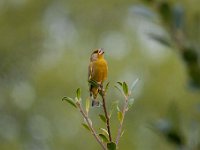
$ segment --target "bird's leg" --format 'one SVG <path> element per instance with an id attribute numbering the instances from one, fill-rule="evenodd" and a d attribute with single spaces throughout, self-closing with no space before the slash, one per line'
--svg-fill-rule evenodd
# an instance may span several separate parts
<path id="1" fill-rule="evenodd" d="M 105 91 L 103 87 L 103 85 L 104 84 L 100 83 L 98 88 L 100 95 L 104 95 L 105 93 L 104 94 Z"/>

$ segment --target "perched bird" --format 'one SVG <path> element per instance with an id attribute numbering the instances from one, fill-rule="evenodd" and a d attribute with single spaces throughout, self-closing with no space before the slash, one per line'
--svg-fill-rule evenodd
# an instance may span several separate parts
<path id="1" fill-rule="evenodd" d="M 104 52 L 102 48 L 94 50 L 92 54 L 91 54 L 89 67 L 88 72 L 88 80 L 91 81 L 91 80 L 96 82 L 101 86 L 102 86 L 104 81 L 106 80 L 107 76 L 108 68 L 106 60 L 104 58 Z M 91 84 L 90 85 L 89 89 L 90 91 L 90 96 L 92 100 L 92 106 L 99 106 L 100 104 L 98 100 L 97 101 L 97 96 L 99 92 L 99 88 L 98 87 Z"/>

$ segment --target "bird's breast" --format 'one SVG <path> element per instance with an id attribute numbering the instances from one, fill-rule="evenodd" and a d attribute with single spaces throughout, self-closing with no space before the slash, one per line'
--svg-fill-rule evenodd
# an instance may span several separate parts
<path id="1" fill-rule="evenodd" d="M 100 60 L 93 62 L 93 72 L 92 79 L 98 82 L 103 82 L 107 77 L 107 62 L 103 59 L 101 60 Z"/>

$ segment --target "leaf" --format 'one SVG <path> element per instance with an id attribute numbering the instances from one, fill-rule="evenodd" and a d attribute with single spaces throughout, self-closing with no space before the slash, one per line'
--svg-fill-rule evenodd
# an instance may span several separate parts
<path id="1" fill-rule="evenodd" d="M 95 87 L 99 87 L 99 85 L 96 81 L 92 80 L 87 81 L 89 82 L 89 84 L 93 85 Z"/>
<path id="2" fill-rule="evenodd" d="M 109 143 L 109 141 L 105 135 L 103 134 L 99 134 L 99 138 L 100 136 L 102 140 L 107 143 L 108 141 Z"/>
<path id="3" fill-rule="evenodd" d="M 75 99 L 75 103 L 80 102 L 80 101 L 76 96 Z"/>
<path id="4" fill-rule="evenodd" d="M 120 112 L 120 109 L 118 105 L 116 107 L 118 112 L 119 110 Z"/>
<path id="5" fill-rule="evenodd" d="M 107 146 L 108 150 L 116 150 L 116 144 L 113 142 L 109 142 L 111 143 L 107 143 Z"/>
<path id="6" fill-rule="evenodd" d="M 172 44 L 173 46 L 172 41 L 169 41 L 171 40 L 158 34 L 153 33 L 149 33 L 148 36 L 154 40 L 165 46 L 170 47 L 170 48 L 173 47 Z"/>
<path id="7" fill-rule="evenodd" d="M 117 83 L 122 87 L 124 85 L 122 83 L 118 81 Z"/>
<path id="8" fill-rule="evenodd" d="M 77 108 L 76 104 L 75 104 L 73 99 L 69 97 L 63 97 L 62 100 L 63 102 L 65 100 L 66 101 L 74 107 Z"/>
<path id="9" fill-rule="evenodd" d="M 107 130 L 103 128 L 100 128 L 100 130 L 101 130 L 108 135 L 109 135 Z"/>
<path id="10" fill-rule="evenodd" d="M 132 107 L 130 106 L 132 106 L 134 102 L 134 98 L 132 98 L 128 100 L 128 109 Z"/>
<path id="11" fill-rule="evenodd" d="M 137 84 L 139 80 L 139 78 L 138 78 L 132 83 L 131 87 L 131 91 L 134 89 Z"/>
<path id="12" fill-rule="evenodd" d="M 90 99 L 88 97 L 86 100 L 86 111 L 88 114 L 90 107 Z"/>
<path id="13" fill-rule="evenodd" d="M 81 89 L 79 87 L 76 91 L 76 96 L 79 101 L 81 97 Z"/>
<path id="14" fill-rule="evenodd" d="M 111 106 L 110 113 L 109 112 L 110 116 L 109 117 L 111 118 L 113 111 L 116 107 L 118 105 L 118 101 L 114 101 Z"/>
<path id="15" fill-rule="evenodd" d="M 108 89 L 110 82 L 108 82 L 105 87 L 105 94 Z"/>
<path id="16" fill-rule="evenodd" d="M 86 129 L 90 131 L 90 129 L 88 125 L 84 123 L 82 123 L 82 126 Z"/>
<path id="17" fill-rule="evenodd" d="M 91 126 L 92 126 L 92 122 L 90 118 L 88 118 L 88 121 Z M 84 119 L 85 124 L 88 124 L 85 118 Z"/>
<path id="18" fill-rule="evenodd" d="M 121 133 L 120 137 L 122 137 L 125 131 L 124 129 Z"/>
<path id="19" fill-rule="evenodd" d="M 122 88 L 123 86 L 123 91 L 126 96 L 128 96 L 129 92 L 128 90 L 128 86 L 125 81 L 124 83 L 123 81 L 123 85 Z"/>
<path id="20" fill-rule="evenodd" d="M 122 123 L 123 117 L 123 115 L 121 111 L 118 111 L 118 119 L 120 122 L 121 123 Z"/>
<path id="21" fill-rule="evenodd" d="M 123 96 L 123 91 L 116 85 L 114 86 Z"/>
<path id="22" fill-rule="evenodd" d="M 100 114 L 99 115 L 100 119 L 105 123 L 106 123 L 106 119 L 104 115 Z"/>

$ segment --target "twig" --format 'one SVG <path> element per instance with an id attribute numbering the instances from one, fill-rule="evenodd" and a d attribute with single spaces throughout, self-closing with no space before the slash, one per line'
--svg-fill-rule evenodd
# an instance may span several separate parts
<path id="1" fill-rule="evenodd" d="M 125 100 L 122 112 L 122 119 L 119 126 L 118 131 L 117 137 L 116 140 L 116 145 L 118 145 L 120 137 L 121 137 L 122 128 L 125 115 L 126 111 L 127 111 L 128 103 L 128 98 L 129 97 L 125 96 Z"/>
<path id="2" fill-rule="evenodd" d="M 97 141 L 101 146 L 103 150 L 107 150 L 106 146 L 105 146 L 99 138 L 96 132 L 92 126 L 92 125 L 88 117 L 88 116 L 84 111 L 80 103 L 78 101 L 76 104 L 79 109 L 80 112 L 86 121 L 89 127 L 92 134 Z"/>
<path id="3" fill-rule="evenodd" d="M 107 111 L 106 104 L 105 96 L 105 92 L 102 86 L 100 86 L 100 94 L 102 98 L 103 102 L 103 109 L 105 114 L 106 120 L 106 124 L 108 132 L 109 137 L 109 141 L 112 142 L 112 139 L 110 127 L 110 119 Z"/>

